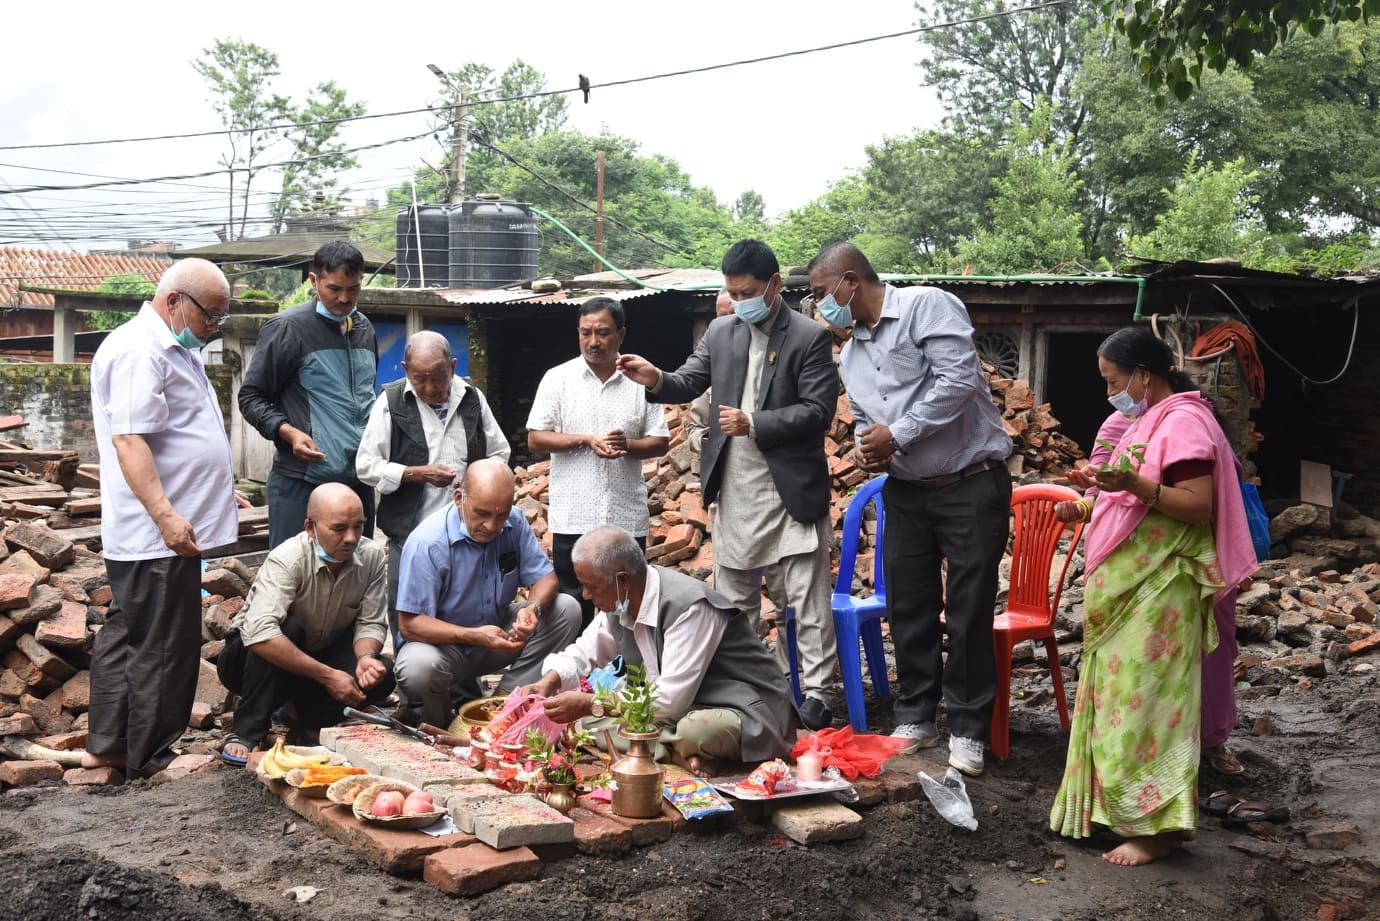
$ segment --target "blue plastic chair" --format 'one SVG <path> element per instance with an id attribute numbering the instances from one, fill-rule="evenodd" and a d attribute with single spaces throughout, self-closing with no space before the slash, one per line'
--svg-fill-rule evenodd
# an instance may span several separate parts
<path id="1" fill-rule="evenodd" d="M 865 654 L 875 696 L 890 697 L 880 620 L 886 616 L 886 591 L 882 560 L 885 514 L 881 490 L 888 476 L 882 475 L 862 485 L 850 502 L 843 521 L 839 573 L 832 597 L 832 607 L 837 643 L 840 672 L 851 725 L 855 732 L 867 732 L 860 646 Z M 868 504 L 876 504 L 877 529 L 874 550 L 874 594 L 866 599 L 851 595 L 864 512 Z M 784 614 L 791 684 L 797 703 L 801 702 L 795 612 L 788 606 Z"/>

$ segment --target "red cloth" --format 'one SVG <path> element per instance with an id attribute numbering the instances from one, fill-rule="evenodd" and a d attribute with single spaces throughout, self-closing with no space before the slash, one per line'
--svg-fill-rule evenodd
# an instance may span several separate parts
<path id="1" fill-rule="evenodd" d="M 1256 399 L 1263 399 L 1265 391 L 1265 373 L 1256 345 L 1255 337 L 1245 325 L 1235 321 L 1225 321 L 1202 334 L 1194 343 L 1189 354 L 1194 357 L 1216 354 L 1230 344 L 1234 344 L 1238 361 L 1249 390 Z"/>
<path id="2" fill-rule="evenodd" d="M 824 767 L 835 767 L 847 780 L 855 780 L 858 776 L 873 777 L 880 773 L 885 762 L 899 753 L 907 744 L 906 740 L 874 734 L 855 734 L 850 726 L 837 729 L 824 729 L 798 740 L 792 750 L 792 758 L 797 759 L 805 751 L 817 751 L 822 757 Z"/>

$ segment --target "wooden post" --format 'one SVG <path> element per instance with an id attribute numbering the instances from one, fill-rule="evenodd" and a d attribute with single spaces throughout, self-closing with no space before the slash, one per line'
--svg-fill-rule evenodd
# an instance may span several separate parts
<path id="1" fill-rule="evenodd" d="M 601 150 L 597 155 L 596 213 L 595 226 L 595 250 L 601 256 L 605 254 L 604 233 L 604 192 L 605 170 L 605 152 Z M 593 269 L 596 273 L 604 270 L 603 264 L 596 259 Z"/>

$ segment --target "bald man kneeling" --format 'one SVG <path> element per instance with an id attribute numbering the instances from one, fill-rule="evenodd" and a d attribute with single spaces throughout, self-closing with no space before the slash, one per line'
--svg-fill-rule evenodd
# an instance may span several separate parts
<path id="1" fill-rule="evenodd" d="M 361 501 L 351 488 L 338 482 L 319 485 L 309 496 L 304 531 L 274 548 L 262 565 L 241 611 L 236 616 L 217 664 L 221 683 L 241 696 L 235 711 L 234 731 L 222 748 L 222 758 L 229 763 L 242 764 L 250 751 L 261 747 L 275 713 L 280 707 L 296 743 L 309 743 L 316 729 L 341 722 L 343 706 L 361 707 L 380 703 L 393 692 L 392 666 L 380 656 L 388 627 L 386 600 L 386 554 L 381 545 L 363 536 L 365 516 Z"/>
<path id="2" fill-rule="evenodd" d="M 436 726 L 448 726 L 456 700 L 475 694 L 474 681 L 482 676 L 505 671 L 497 690 L 502 694 L 539 678 L 544 657 L 572 643 L 581 628 L 581 607 L 571 596 L 560 593 L 556 573 L 520 508 L 514 507 L 515 479 L 503 461 L 485 459 L 471 463 L 454 495 L 454 504 L 427 517 L 413 531 L 402 552 L 397 601 L 400 631 L 405 641 L 397 656 L 397 680 L 408 700 L 421 702 L 421 719 Z M 518 588 L 527 588 L 527 601 L 515 602 Z"/>

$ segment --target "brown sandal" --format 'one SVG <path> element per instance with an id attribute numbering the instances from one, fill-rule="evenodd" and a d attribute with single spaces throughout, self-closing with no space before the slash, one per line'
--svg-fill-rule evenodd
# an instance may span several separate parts
<path id="1" fill-rule="evenodd" d="M 1204 749 L 1202 754 L 1212 768 L 1223 775 L 1230 776 L 1240 776 L 1244 774 L 1246 769 L 1225 744 L 1219 746 Z"/>

